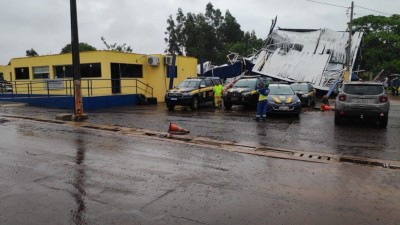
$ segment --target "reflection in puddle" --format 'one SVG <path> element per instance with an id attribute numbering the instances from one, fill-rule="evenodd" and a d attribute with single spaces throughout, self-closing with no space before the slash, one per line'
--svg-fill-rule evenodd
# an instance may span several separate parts
<path id="1" fill-rule="evenodd" d="M 72 220 L 75 225 L 80 225 L 87 224 L 85 216 L 86 211 L 85 202 L 85 197 L 86 193 L 85 188 L 86 172 L 84 163 L 85 157 L 85 148 L 84 137 L 82 137 L 84 133 L 79 133 L 78 131 L 77 135 L 76 144 L 77 150 L 76 155 L 75 166 L 76 170 L 73 179 L 72 183 L 76 190 L 71 194 L 76 201 L 77 207 L 72 213 Z"/>

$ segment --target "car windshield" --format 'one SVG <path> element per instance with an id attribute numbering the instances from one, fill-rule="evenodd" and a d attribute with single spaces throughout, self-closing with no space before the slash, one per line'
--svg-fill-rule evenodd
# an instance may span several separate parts
<path id="1" fill-rule="evenodd" d="M 199 81 L 197 80 L 186 80 L 184 81 L 183 81 L 176 86 L 178 88 L 197 88 Z"/>
<path id="2" fill-rule="evenodd" d="M 296 91 L 308 91 L 308 85 L 306 84 L 292 84 L 290 85 L 293 90 Z"/>
<path id="3" fill-rule="evenodd" d="M 254 88 L 256 87 L 257 79 L 241 79 L 239 80 L 235 83 L 233 87 L 236 88 Z"/>
<path id="4" fill-rule="evenodd" d="M 362 85 L 356 84 L 358 85 L 347 84 L 349 85 L 344 85 L 343 90 L 344 93 L 355 95 L 378 95 L 383 93 L 384 92 L 384 88 L 383 85 Z"/>
<path id="5" fill-rule="evenodd" d="M 292 89 L 289 85 L 271 85 L 269 86 L 270 92 L 269 94 L 276 95 L 294 95 L 294 91 Z"/>

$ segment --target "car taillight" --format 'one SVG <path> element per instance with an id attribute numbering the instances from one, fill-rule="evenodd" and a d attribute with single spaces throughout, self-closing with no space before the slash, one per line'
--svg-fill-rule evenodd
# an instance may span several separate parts
<path id="1" fill-rule="evenodd" d="M 338 96 L 339 101 L 345 101 L 346 99 L 346 95 L 342 94 Z"/>
<path id="2" fill-rule="evenodd" d="M 385 103 L 388 102 L 388 97 L 386 96 L 380 96 L 379 100 L 381 103 Z"/>

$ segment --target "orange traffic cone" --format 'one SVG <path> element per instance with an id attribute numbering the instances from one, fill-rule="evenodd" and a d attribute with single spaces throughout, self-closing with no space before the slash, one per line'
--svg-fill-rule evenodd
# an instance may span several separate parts
<path id="1" fill-rule="evenodd" d="M 171 134 L 183 135 L 191 132 L 187 130 L 183 128 L 182 128 L 171 122 L 170 121 L 169 130 L 168 128 L 168 133 Z"/>
<path id="2" fill-rule="evenodd" d="M 323 104 L 320 106 L 320 110 L 323 111 L 330 110 L 330 106 L 325 104 Z"/>

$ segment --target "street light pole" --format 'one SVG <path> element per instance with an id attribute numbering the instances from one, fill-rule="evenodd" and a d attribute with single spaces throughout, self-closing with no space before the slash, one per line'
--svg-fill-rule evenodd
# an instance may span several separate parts
<path id="1" fill-rule="evenodd" d="M 80 68 L 79 47 L 78 30 L 77 13 L 76 0 L 70 0 L 71 27 L 71 43 L 72 55 L 73 69 L 74 77 L 73 75 L 74 85 L 74 121 L 80 121 L 86 119 L 86 117 L 83 112 L 83 108 L 81 88 L 81 73 Z"/>

